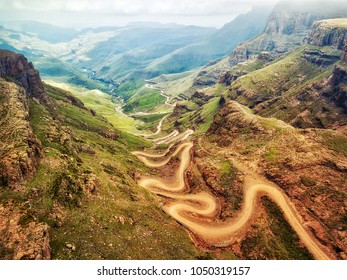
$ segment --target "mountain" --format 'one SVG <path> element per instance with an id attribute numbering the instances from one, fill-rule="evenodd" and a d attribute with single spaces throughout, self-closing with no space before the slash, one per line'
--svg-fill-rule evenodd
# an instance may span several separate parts
<path id="1" fill-rule="evenodd" d="M 0 77 L 14 82 L 3 82 L 2 85 L 2 139 L 8 146 L 4 146 L 2 150 L 0 181 L 2 185 L 9 186 L 21 181 L 29 174 L 33 173 L 38 165 L 39 157 L 42 153 L 41 146 L 38 140 L 34 134 L 28 120 L 28 112 L 27 110 L 29 105 L 26 96 L 31 96 L 44 104 L 49 104 L 50 100 L 44 89 L 38 73 L 24 56 L 7 51 L 1 51 L 0 56 Z M 7 139 L 16 142 L 17 147 L 13 146 L 11 147 L 11 143 L 6 143 L 4 140 L 12 135 L 16 135 L 14 139 Z M 10 153 L 11 157 L 5 157 Z M 8 91 L 8 95 L 4 94 Z"/>
<path id="2" fill-rule="evenodd" d="M 96 76 L 100 78 L 111 78 L 121 81 L 127 78 L 135 79 L 148 78 L 158 75 L 155 70 L 147 72 L 146 68 L 149 64 L 183 47 L 191 44 L 207 36 L 216 30 L 212 28 L 205 28 L 193 26 L 167 25 L 153 24 L 147 26 L 144 24 L 140 26 L 136 25 L 130 25 L 120 30 L 117 35 L 103 42 L 98 43 L 97 45 L 85 54 L 88 60 L 81 63 L 82 66 L 89 68 L 96 72 Z"/>
<path id="3" fill-rule="evenodd" d="M 260 33 L 265 25 L 266 19 L 270 11 L 269 7 L 257 7 L 247 14 L 241 15 L 218 30 L 210 28 L 205 28 L 190 26 L 163 25 L 153 24 L 130 25 L 114 37 L 104 42 L 100 43 L 85 55 L 91 59 L 81 65 L 94 70 L 97 77 L 105 78 L 114 77 L 117 81 L 121 81 L 125 79 L 131 79 L 152 78 L 164 73 L 176 73 L 188 70 L 205 65 L 209 61 L 223 56 L 231 51 L 237 44 L 254 36 Z"/>
<path id="4" fill-rule="evenodd" d="M 270 16 L 263 34 L 251 41 L 241 45 L 231 54 L 230 59 L 232 65 L 246 60 L 254 54 L 258 54 L 262 51 L 268 51 L 276 56 L 293 49 L 300 45 L 302 40 L 307 34 L 310 28 L 315 21 L 325 19 L 345 17 L 347 14 L 347 8 L 344 1 L 337 0 L 328 2 L 324 1 L 308 1 L 304 3 L 301 1 L 282 1 L 277 4 Z"/>
<path id="5" fill-rule="evenodd" d="M 212 85 L 216 83 L 221 75 L 236 65 L 251 59 L 256 59 L 259 54 L 263 52 L 267 53 L 267 60 L 275 58 L 283 54 L 300 46 L 307 35 L 313 23 L 318 20 L 333 18 L 342 18 L 347 16 L 346 2 L 343 0 L 335 1 L 307 1 L 304 3 L 301 1 L 281 1 L 276 5 L 268 18 L 264 31 L 258 36 L 248 41 L 241 43 L 233 50 L 231 54 L 216 63 L 207 66 L 202 69 L 195 80 L 194 85 L 200 87 Z M 251 70 L 259 68 L 251 67 Z M 234 72 L 234 75 L 241 75 Z"/>
<path id="6" fill-rule="evenodd" d="M 347 124 L 345 92 L 346 82 L 346 66 L 342 59 L 347 30 L 344 26 L 338 27 L 338 21 L 346 22 L 345 18 L 337 20 L 325 20 L 314 23 L 307 41 L 311 44 L 296 50 L 268 66 L 244 76 L 235 81 L 231 87 L 229 93 L 232 98 L 252 108 L 254 112 L 263 116 L 279 118 L 297 127 L 313 127 L 330 128 Z"/>
<path id="7" fill-rule="evenodd" d="M 160 74 L 166 74 L 182 72 L 206 65 L 209 61 L 218 59 L 230 53 L 238 44 L 255 36 L 261 33 L 266 24 L 266 20 L 272 8 L 269 7 L 258 6 L 260 7 L 254 7 L 250 12 L 240 15 L 232 21 L 226 24 L 220 29 L 206 38 L 195 43 L 182 48 L 175 51 L 157 61 L 152 62 L 147 68 L 148 70 L 157 69 Z"/>
<path id="8" fill-rule="evenodd" d="M 125 80 L 134 80 L 152 78 L 164 73 L 176 73 L 203 66 L 208 62 L 228 54 L 239 43 L 259 34 L 263 29 L 270 11 L 270 7 L 256 7 L 251 11 L 238 17 L 218 30 L 214 28 L 206 28 L 194 26 L 184 26 L 172 24 L 144 23 L 134 23 L 124 27 L 116 27 L 90 28 L 79 31 L 37 22 L 6 22 L 0 31 L 3 42 L 3 47 L 10 50 L 24 52 L 41 68 L 40 62 L 43 56 L 58 59 L 59 63 L 55 62 L 52 67 L 58 67 L 62 64 L 67 63 L 66 68 L 86 68 L 93 73 L 93 77 L 101 80 L 121 82 Z M 50 75 L 52 71 L 42 67 L 42 73 Z"/>
<path id="9" fill-rule="evenodd" d="M 38 33 L 20 31 L 6 27 L 0 27 L 1 45 L 26 55 L 0 49 L 0 259 L 282 259 L 295 260 L 318 259 L 347 260 L 347 211 L 346 206 L 347 188 L 347 29 L 346 6 L 343 1 L 318 2 L 317 6 L 312 2 L 284 1 L 276 6 L 263 26 L 264 32 L 230 50 L 233 40 L 243 40 L 266 11 L 256 9 L 218 30 L 173 24 L 135 23 L 125 27 L 105 27 L 82 30 L 68 42 L 51 43 L 39 37 Z M 231 52 L 227 56 L 211 61 L 201 69 L 185 70 L 213 53 Z M 178 52 L 185 60 L 166 64 Z M 40 73 L 26 57 L 35 58 L 35 66 L 45 72 Z M 40 81 L 43 74 L 48 84 Z"/>
<path id="10" fill-rule="evenodd" d="M 79 34 L 78 30 L 71 28 L 66 28 L 44 23 L 32 21 L 14 21 L 8 22 L 3 23 L 3 26 L 8 29 L 25 34 L 36 36 L 39 39 L 47 42 L 53 44 L 65 42 L 69 42 Z"/>

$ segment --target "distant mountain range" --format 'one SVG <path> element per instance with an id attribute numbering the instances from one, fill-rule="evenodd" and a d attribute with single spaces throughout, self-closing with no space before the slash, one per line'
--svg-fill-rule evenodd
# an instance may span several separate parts
<path id="1" fill-rule="evenodd" d="M 93 72 L 94 78 L 117 81 L 132 80 L 155 77 L 161 74 L 176 73 L 203 66 L 210 61 L 224 56 L 231 52 L 238 44 L 259 34 L 264 29 L 267 18 L 271 10 L 269 7 L 258 7 L 245 14 L 241 15 L 219 29 L 194 26 L 186 26 L 174 24 L 140 23 L 129 24 L 125 27 L 105 27 L 84 29 L 79 31 L 71 28 L 63 28 L 44 23 L 32 22 L 6 22 L 0 30 L 0 47 L 6 49 L 23 53 L 31 60 L 35 62 L 44 76 L 56 76 L 73 75 L 71 70 L 67 73 L 60 73 L 52 70 L 56 68 L 65 69 L 71 67 L 77 71 L 86 68 Z M 47 67 L 47 58 L 52 67 Z"/>

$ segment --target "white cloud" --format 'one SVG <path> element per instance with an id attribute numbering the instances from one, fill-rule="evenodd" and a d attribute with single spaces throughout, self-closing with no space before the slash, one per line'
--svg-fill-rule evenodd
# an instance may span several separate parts
<path id="1" fill-rule="evenodd" d="M 48 0 L 44 2 L 40 0 L 18 0 L 14 1 L 0 0 L 0 5 L 7 2 L 7 6 L 20 10 L 45 11 L 65 11 L 82 12 L 109 13 L 120 15 L 138 15 L 142 14 L 153 15 L 221 15 L 232 14 L 249 9 L 251 4 L 259 3 L 259 1 L 253 0 L 181 0 L 98 0 Z M 277 0 L 263 0 L 261 2 L 273 2 Z"/>
<path id="2" fill-rule="evenodd" d="M 239 14 L 248 12 L 252 6 L 267 3 L 273 3 L 280 0 L 0 0 L 0 17 L 0 21 L 27 20 L 31 20 L 45 22 L 57 25 L 77 27 L 113 25 L 117 26 L 124 25 L 136 21 L 149 21 L 167 23 L 174 23 L 221 27 L 225 23 L 229 22 Z"/>

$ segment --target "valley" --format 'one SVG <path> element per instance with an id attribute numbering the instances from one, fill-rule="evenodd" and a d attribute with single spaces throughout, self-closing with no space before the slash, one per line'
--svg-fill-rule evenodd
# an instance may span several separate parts
<path id="1" fill-rule="evenodd" d="M 219 28 L 163 23 L 131 23 L 123 27 L 66 28 L 35 22 L 4 22 L 0 30 L 0 259 L 124 259 L 178 259 L 347 260 L 347 11 L 341 0 L 332 3 L 323 0 L 320 6 L 280 0 L 275 6 L 255 7 Z"/>

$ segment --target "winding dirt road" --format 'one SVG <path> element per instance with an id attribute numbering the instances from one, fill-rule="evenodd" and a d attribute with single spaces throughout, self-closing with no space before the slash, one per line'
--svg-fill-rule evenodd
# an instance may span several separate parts
<path id="1" fill-rule="evenodd" d="M 155 168 L 165 166 L 173 156 L 180 154 L 180 165 L 173 178 L 166 179 L 160 178 L 142 177 L 138 182 L 138 184 L 154 193 L 172 199 L 163 206 L 163 210 L 195 234 L 206 241 L 209 244 L 219 247 L 227 246 L 235 242 L 235 237 L 238 232 L 247 226 L 253 215 L 256 209 L 258 197 L 265 195 L 272 199 L 282 210 L 287 220 L 308 249 L 316 259 L 330 259 L 330 256 L 322 249 L 320 244 L 312 235 L 306 227 L 302 225 L 300 216 L 291 202 L 284 192 L 276 186 L 257 178 L 247 175 L 245 179 L 245 191 L 243 207 L 239 212 L 236 218 L 228 221 L 218 221 L 216 218 L 220 210 L 219 201 L 211 193 L 205 192 L 201 192 L 197 194 L 184 194 L 188 189 L 184 180 L 184 174 L 190 163 L 190 151 L 193 145 L 190 141 L 179 145 L 171 155 L 167 156 L 168 150 L 160 154 L 154 154 L 142 152 L 133 152 L 137 157 L 149 167 Z M 181 140 L 186 139 L 191 134 L 190 130 Z M 157 159 L 168 156 L 160 161 L 152 161 L 153 158 Z"/>
<path id="2" fill-rule="evenodd" d="M 153 142 L 159 145 L 160 144 L 167 144 L 172 142 L 176 140 L 174 137 L 178 136 L 179 132 L 175 130 L 168 136 L 163 137 L 156 140 L 153 140 Z M 148 138 L 159 135 L 160 134 L 162 130 L 162 126 L 164 121 L 167 117 L 167 115 L 162 118 L 157 126 L 157 128 L 156 132 L 148 134 L 135 134 L 133 135 Z M 163 91 L 161 91 L 161 95 L 166 98 L 166 100 L 165 104 L 173 108 L 176 107 L 176 103 L 173 104 L 169 103 L 170 99 L 169 97 L 165 95 Z M 136 112 L 138 113 L 133 114 L 133 116 L 137 115 L 140 116 L 144 116 L 157 114 L 159 113 Z M 150 89 L 157 90 L 159 90 L 152 85 L 148 84 L 147 84 L 144 86 Z M 169 139 L 173 139 L 172 141 L 168 142 Z"/>
<path id="3" fill-rule="evenodd" d="M 177 102 L 173 104 L 170 103 L 171 98 L 169 96 L 165 95 L 165 92 L 164 91 L 160 89 L 155 87 L 154 85 L 146 84 L 145 83 L 145 87 L 151 89 L 155 90 L 159 90 L 160 91 L 160 95 L 164 97 L 165 98 L 166 98 L 165 104 L 171 107 L 175 107 L 177 104 Z"/>

